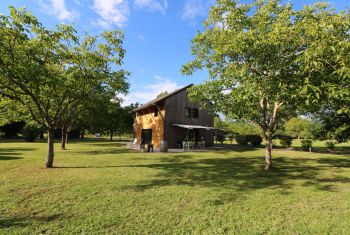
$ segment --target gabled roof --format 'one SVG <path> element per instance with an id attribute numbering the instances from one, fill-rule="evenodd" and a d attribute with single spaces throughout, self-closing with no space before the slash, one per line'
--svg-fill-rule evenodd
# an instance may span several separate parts
<path id="1" fill-rule="evenodd" d="M 176 90 L 166 95 L 159 97 L 156 98 L 150 101 L 139 107 L 132 110 L 131 112 L 133 113 L 147 108 L 153 106 L 161 101 L 162 101 L 177 93 L 186 89 L 194 85 L 192 84 L 190 84 L 186 86 Z"/>

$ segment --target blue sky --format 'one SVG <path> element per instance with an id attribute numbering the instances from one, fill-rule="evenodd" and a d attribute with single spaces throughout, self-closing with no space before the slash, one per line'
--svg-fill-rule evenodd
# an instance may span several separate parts
<path id="1" fill-rule="evenodd" d="M 191 59 L 190 48 L 190 41 L 195 35 L 197 31 L 202 29 L 201 22 L 206 18 L 210 6 L 215 0 L 11 0 L 0 0 L 0 13 L 7 14 L 9 4 L 17 7 L 24 6 L 34 14 L 46 26 L 51 28 L 60 23 L 73 23 L 80 33 L 86 31 L 92 34 L 97 34 L 103 30 L 122 29 L 125 33 L 124 47 L 127 51 L 123 67 L 132 73 L 129 78 L 130 88 L 130 93 L 125 99 L 125 105 L 134 102 L 145 103 L 161 92 L 173 90 L 191 83 L 200 83 L 208 78 L 206 71 L 198 72 L 191 77 L 183 77 L 180 72 L 181 66 Z M 347 0 L 335 0 L 331 2 L 338 10 L 343 9 L 350 5 Z M 291 0 L 295 7 L 299 8 L 306 4 L 313 4 L 315 0 Z M 241 2 L 251 2 L 246 0 Z"/>

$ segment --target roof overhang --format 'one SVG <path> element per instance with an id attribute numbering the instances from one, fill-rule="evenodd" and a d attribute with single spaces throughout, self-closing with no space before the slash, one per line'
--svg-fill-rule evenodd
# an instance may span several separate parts
<path id="1" fill-rule="evenodd" d="M 175 126 L 180 128 L 189 129 L 199 129 L 212 130 L 216 130 L 216 128 L 206 126 L 194 125 L 178 124 L 172 124 L 172 126 Z"/>

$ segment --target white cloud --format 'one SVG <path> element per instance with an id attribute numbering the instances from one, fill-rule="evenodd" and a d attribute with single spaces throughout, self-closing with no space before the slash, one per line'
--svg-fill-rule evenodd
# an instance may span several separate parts
<path id="1" fill-rule="evenodd" d="M 211 5 L 213 5 L 213 1 L 203 0 L 187 0 L 186 4 L 184 6 L 181 17 L 184 21 L 188 21 L 193 24 L 196 24 L 198 18 L 201 18 L 207 16 Z"/>
<path id="2" fill-rule="evenodd" d="M 37 0 L 37 1 L 44 11 L 50 14 L 52 14 L 56 16 L 59 20 L 67 20 L 72 21 L 79 17 L 80 16 L 79 12 L 78 12 L 74 10 L 68 10 L 65 3 L 65 0 L 51 0 L 47 1 L 41 0 Z"/>
<path id="3" fill-rule="evenodd" d="M 126 23 L 130 14 L 130 12 L 127 0 L 94 0 L 94 4 L 92 8 L 100 17 L 97 21 L 96 23 L 100 26 L 104 28 L 110 28 L 114 25 L 121 27 L 125 26 Z"/>
<path id="4" fill-rule="evenodd" d="M 145 41 L 146 39 L 144 35 L 138 35 L 137 38 L 142 41 Z"/>
<path id="5" fill-rule="evenodd" d="M 157 74 L 154 78 L 155 81 L 152 84 L 145 86 L 141 89 L 136 89 L 135 91 L 131 92 L 126 96 L 120 96 L 124 101 L 123 100 L 123 105 L 129 105 L 129 104 L 138 102 L 139 103 L 144 104 L 149 101 L 155 98 L 161 93 L 167 91 L 167 92 L 171 92 L 177 89 L 182 88 L 176 82 L 158 75 Z"/>
<path id="6" fill-rule="evenodd" d="M 73 0 L 75 4 L 81 6 L 82 4 L 80 0 Z"/>
<path id="7" fill-rule="evenodd" d="M 162 3 L 158 0 L 135 0 L 134 4 L 135 8 L 139 9 L 144 8 L 142 9 L 146 9 L 152 12 L 154 12 L 158 11 L 164 15 L 166 14 L 166 11 L 168 7 L 168 3 L 167 0 L 164 0 Z"/>

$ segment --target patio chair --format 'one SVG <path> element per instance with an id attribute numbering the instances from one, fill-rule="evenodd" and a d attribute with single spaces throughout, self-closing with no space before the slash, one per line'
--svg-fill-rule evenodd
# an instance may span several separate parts
<path id="1" fill-rule="evenodd" d="M 205 148 L 205 141 L 201 141 L 197 143 L 197 148 L 200 149 L 204 150 Z"/>
<path id="2" fill-rule="evenodd" d="M 192 148 L 194 148 L 194 146 L 192 142 L 188 141 L 183 141 L 183 148 L 184 152 L 185 152 L 191 149 Z"/>

